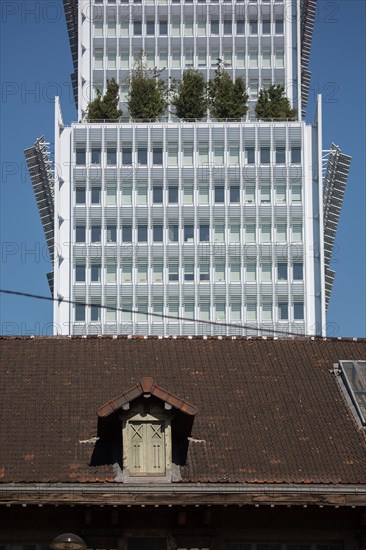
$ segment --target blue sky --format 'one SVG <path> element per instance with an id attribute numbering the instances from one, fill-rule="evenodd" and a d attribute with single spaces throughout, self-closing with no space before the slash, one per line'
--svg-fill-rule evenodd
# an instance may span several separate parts
<path id="1" fill-rule="evenodd" d="M 50 295 L 45 273 L 51 270 L 39 217 L 22 150 L 33 144 L 36 138 L 44 134 L 48 141 L 53 141 L 54 95 L 60 95 L 65 123 L 76 119 L 70 79 L 72 64 L 61 0 L 24 1 L 4 0 L 0 3 L 1 15 L 1 188 L 1 269 L 0 288 Z M 337 235 L 333 266 L 337 272 L 328 314 L 327 329 L 329 336 L 366 336 L 366 238 L 365 217 L 366 205 L 365 182 L 366 177 L 365 162 L 365 36 L 366 2 L 362 0 L 319 0 L 311 58 L 312 82 L 307 120 L 312 121 L 316 93 L 323 93 L 323 148 L 328 149 L 332 141 L 353 157 L 350 176 Z M 29 334 L 44 335 L 52 333 L 52 303 L 0 295 L 0 334 Z"/>

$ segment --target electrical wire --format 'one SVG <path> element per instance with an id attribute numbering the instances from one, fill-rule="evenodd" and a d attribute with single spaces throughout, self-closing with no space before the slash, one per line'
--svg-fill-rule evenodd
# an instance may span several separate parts
<path id="1" fill-rule="evenodd" d="M 131 313 L 140 313 L 152 317 L 157 317 L 161 319 L 168 319 L 176 321 L 185 321 L 193 323 L 202 323 L 208 325 L 228 328 L 226 327 L 247 330 L 255 330 L 259 332 L 264 332 L 276 335 L 293 336 L 300 338 L 307 338 L 311 335 L 299 334 L 295 332 L 259 327 L 246 324 L 238 324 L 197 319 L 150 312 L 133 309 L 102 305 L 103 304 L 90 303 L 64 298 L 57 298 L 50 296 L 37 295 L 37 294 L 5 289 L 0 289 L 1 294 L 11 295 L 54 302 L 62 303 L 62 302 L 73 305 L 78 305 L 86 307 L 96 306 L 105 309 L 116 311 Z"/>

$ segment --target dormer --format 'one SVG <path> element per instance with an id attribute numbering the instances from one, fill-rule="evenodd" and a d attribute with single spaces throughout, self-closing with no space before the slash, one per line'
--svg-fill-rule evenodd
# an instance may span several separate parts
<path id="1" fill-rule="evenodd" d="M 132 388 L 101 406 L 97 411 L 103 438 L 103 432 L 109 435 L 109 441 L 117 429 L 121 455 L 119 462 L 120 470 L 118 480 L 128 483 L 149 482 L 167 482 L 180 480 L 180 466 L 185 464 L 187 455 L 189 437 L 191 433 L 194 417 L 197 411 L 195 407 L 183 399 L 157 385 L 151 377 L 144 377 Z"/>

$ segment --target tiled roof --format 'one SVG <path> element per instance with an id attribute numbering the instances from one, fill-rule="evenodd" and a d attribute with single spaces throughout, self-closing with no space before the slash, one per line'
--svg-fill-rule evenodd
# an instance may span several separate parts
<path id="1" fill-rule="evenodd" d="M 97 408 L 131 389 L 144 377 L 152 377 L 155 383 L 171 394 L 197 407 L 189 446 L 186 466 L 181 468 L 182 482 L 212 482 L 366 484 L 366 444 L 364 432 L 356 423 L 335 375 L 331 371 L 334 363 L 342 359 L 366 359 L 366 340 L 281 339 L 181 338 L 54 338 L 0 338 L 0 482 L 115 482 L 114 465 L 90 466 L 98 424 Z"/>

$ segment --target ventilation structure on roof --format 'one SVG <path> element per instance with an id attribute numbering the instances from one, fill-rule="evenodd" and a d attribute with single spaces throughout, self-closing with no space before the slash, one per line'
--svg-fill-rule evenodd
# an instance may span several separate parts
<path id="1" fill-rule="evenodd" d="M 330 268 L 331 259 L 333 252 L 338 224 L 340 215 L 351 162 L 351 157 L 341 152 L 339 147 L 332 143 L 330 151 L 327 151 L 328 157 L 324 177 L 323 195 L 324 199 L 324 246 L 325 280 L 326 308 L 328 306 L 335 276 L 335 271 Z"/>
<path id="2" fill-rule="evenodd" d="M 340 371 L 342 379 L 363 425 L 366 425 L 366 360 L 358 361 L 346 361 L 344 360 L 339 362 L 340 364 Z"/>

